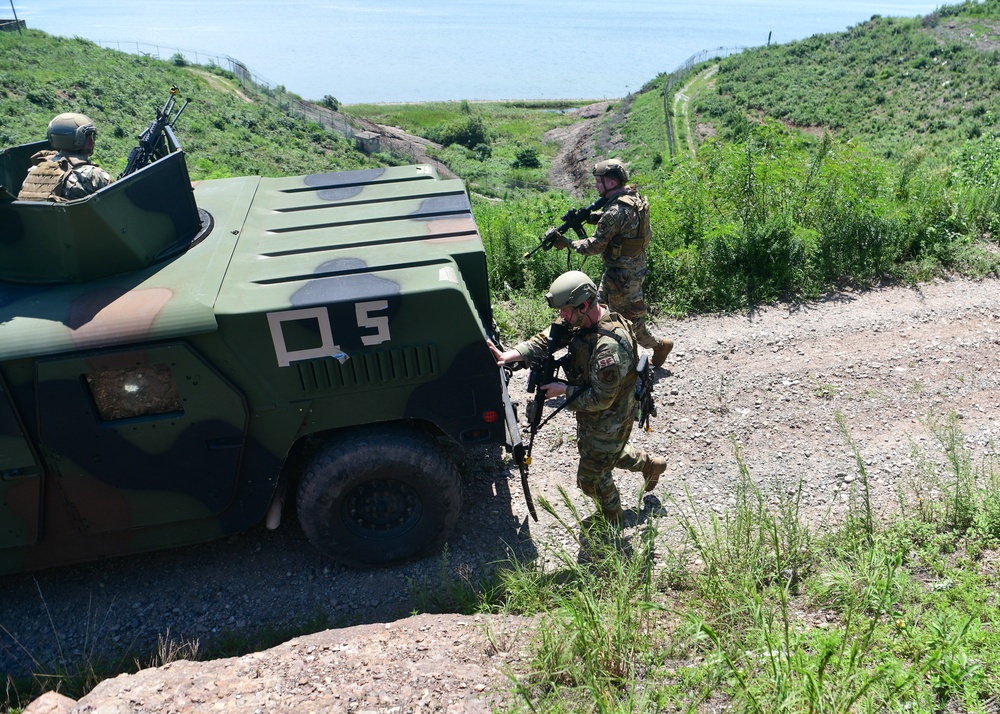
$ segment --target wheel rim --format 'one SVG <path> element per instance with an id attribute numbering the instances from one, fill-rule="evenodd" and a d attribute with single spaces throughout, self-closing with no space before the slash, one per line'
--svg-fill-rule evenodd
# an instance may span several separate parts
<path id="1" fill-rule="evenodd" d="M 364 483 L 350 491 L 344 501 L 342 512 L 343 520 L 349 530 L 355 534 L 366 538 L 399 537 L 401 531 L 406 531 L 413 527 L 420 518 L 422 509 L 421 501 L 416 491 L 404 482 L 393 479 L 376 479 Z"/>

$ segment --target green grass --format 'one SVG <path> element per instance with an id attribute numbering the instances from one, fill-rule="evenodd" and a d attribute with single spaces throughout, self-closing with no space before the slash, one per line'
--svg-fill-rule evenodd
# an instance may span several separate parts
<path id="1" fill-rule="evenodd" d="M 351 105 L 343 108 L 346 113 L 390 126 L 397 126 L 410 133 L 428 138 L 446 146 L 433 154 L 465 180 L 471 192 L 494 198 L 508 199 L 550 190 L 546 175 L 558 148 L 556 144 L 543 140 L 547 131 L 570 123 L 575 120 L 563 111 L 587 104 L 580 100 L 568 102 L 444 102 L 378 105 Z M 533 168 L 517 167 L 517 156 L 526 149 L 536 154 L 539 166 Z M 462 127 L 470 121 L 481 121 L 483 132 L 470 141 L 464 135 Z"/>
<path id="2" fill-rule="evenodd" d="M 557 569 L 544 572 L 535 564 L 512 563 L 502 576 L 504 597 L 483 603 L 488 611 L 539 615 L 527 659 L 510 671 L 517 711 L 562 712 L 716 711 L 721 705 L 736 712 L 993 712 L 1000 675 L 1000 611 L 995 594 L 999 517 L 997 489 L 999 475 L 989 460 L 974 470 L 953 417 L 928 423 L 939 450 L 927 455 L 919 484 L 945 490 L 932 508 L 913 490 L 902 496 L 898 514 L 883 522 L 872 517 L 864 465 L 843 421 L 841 427 L 856 456 L 860 479 L 845 520 L 816 530 L 802 521 L 797 496 L 782 489 L 766 492 L 754 484 L 737 445 L 734 451 L 740 474 L 735 507 L 721 516 L 704 517 L 684 501 L 670 504 L 685 538 L 664 551 L 658 518 L 647 519 L 628 548 L 612 537 L 585 563 L 567 551 L 556 552 Z M 565 527 L 578 533 L 581 520 L 564 499 Z"/>
<path id="3" fill-rule="evenodd" d="M 887 158 L 900 159 L 917 146 L 943 162 L 957 145 L 990 132 L 1000 114 L 1000 82 L 995 71 L 1000 44 L 1000 7 L 995 0 L 946 6 L 923 18 L 873 18 L 842 33 L 816 35 L 801 41 L 755 49 L 721 61 L 715 84 L 715 103 L 706 100 L 701 107 L 708 116 L 724 114 L 727 107 L 745 114 L 760 114 L 800 127 L 821 127 L 835 133 L 841 140 L 859 139 Z"/>
<path id="4" fill-rule="evenodd" d="M 751 51 L 701 65 L 678 77 L 658 77 L 606 115 L 594 141 L 597 156 L 613 150 L 630 162 L 634 178 L 651 201 L 653 232 L 645 294 L 655 316 L 742 310 L 780 300 L 808 300 L 834 289 L 892 283 L 917 283 L 952 273 L 978 278 L 1000 274 L 1000 132 L 995 125 L 998 92 L 990 91 L 998 49 L 975 49 L 970 33 L 992 42 L 1000 38 L 1000 8 L 995 0 L 943 8 L 924 21 L 876 18 L 849 31 Z M 501 206 L 483 203 L 475 206 L 489 254 L 494 292 L 508 304 L 527 287 L 526 267 L 543 287 L 554 271 L 566 269 L 561 256 L 536 256 L 527 267 L 517 262 L 548 226 L 556 223 L 565 199 L 508 196 Z M 716 136 L 669 160 L 665 146 L 664 86 L 672 87 L 666 103 L 673 108 L 673 93 L 691 80 L 692 115 L 672 117 L 680 148 L 686 146 L 696 123 L 711 125 Z M 885 67 L 926 65 L 897 88 L 886 91 Z M 944 37 L 949 25 L 970 31 L 963 37 Z M 871 123 L 870 117 L 891 111 L 893 120 Z M 624 138 L 625 148 L 609 149 L 611 136 Z M 714 66 L 720 71 L 707 82 L 701 73 Z M 531 294 L 519 302 L 530 311 Z M 584 272 L 600 272 L 591 260 Z"/>
<path id="5" fill-rule="evenodd" d="M 363 155 L 345 138 L 304 118 L 293 116 L 262 94 L 248 92 L 251 102 L 237 95 L 232 77 L 217 67 L 189 66 L 179 67 L 170 62 L 104 49 L 84 39 L 54 37 L 35 29 L 22 32 L 0 32 L 0 137 L 0 146 L 5 147 L 44 139 L 48 122 L 58 113 L 70 111 L 85 113 L 95 122 L 99 134 L 94 159 L 115 176 L 124 168 L 127 157 L 138 137 L 167 99 L 169 87 L 174 83 L 180 88 L 179 100 L 192 99 L 174 128 L 188 157 L 189 171 L 193 180 L 244 175 L 280 176 L 329 171 L 332 165 L 343 170 L 385 165 L 383 160 Z"/>

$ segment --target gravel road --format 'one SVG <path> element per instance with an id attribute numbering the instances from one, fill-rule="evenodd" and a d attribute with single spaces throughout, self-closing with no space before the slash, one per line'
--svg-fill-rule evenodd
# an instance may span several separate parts
<path id="1" fill-rule="evenodd" d="M 978 455 L 992 452 L 1000 433 L 1000 281 L 938 281 L 918 288 L 892 287 L 860 293 L 838 293 L 808 304 L 775 306 L 745 314 L 661 321 L 657 330 L 674 338 L 676 347 L 657 379 L 658 414 L 651 433 L 634 434 L 634 442 L 668 457 L 668 470 L 655 493 L 640 502 L 638 474 L 617 474 L 627 504 L 626 535 L 645 519 L 666 513 L 660 528 L 663 538 L 677 538 L 672 499 L 691 499 L 700 515 L 723 512 L 734 503 L 732 485 L 737 469 L 732 440 L 741 446 L 752 477 L 765 488 L 802 489 L 802 516 L 818 528 L 841 515 L 857 472 L 852 451 L 835 423 L 840 412 L 865 461 L 878 511 L 894 509 L 897 489 L 914 472 L 913 445 L 930 450 L 934 444 L 925 424 L 927 415 L 957 413 L 968 446 Z M 519 558 L 549 560 L 551 547 L 576 548 L 573 537 L 542 512 L 538 524 L 528 519 L 517 473 L 498 451 L 460 453 L 465 474 L 465 510 L 445 554 L 397 567 L 371 571 L 350 570 L 331 564 L 310 548 L 290 515 L 276 532 L 258 528 L 230 539 L 205 545 L 0 579 L 0 664 L 6 673 L 53 672 L 99 655 L 114 656 L 126 651 L 154 654 L 160 634 L 179 640 L 199 639 L 203 650 L 231 636 L 297 627 L 310 631 L 392 621 L 414 612 L 454 611 L 441 584 L 477 578 L 514 552 Z M 572 483 L 576 461 L 571 414 L 558 415 L 536 441 L 532 480 L 535 498 L 545 497 L 563 511 L 558 489 L 562 485 L 585 514 L 592 510 Z M 525 371 L 515 373 L 511 394 L 524 404 Z M 434 631 L 423 633 L 433 649 Z"/>

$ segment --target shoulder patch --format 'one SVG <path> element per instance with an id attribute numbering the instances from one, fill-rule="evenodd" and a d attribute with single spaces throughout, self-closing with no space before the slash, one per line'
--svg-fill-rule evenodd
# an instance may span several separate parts
<path id="1" fill-rule="evenodd" d="M 597 365 L 598 369 L 602 369 L 613 366 L 615 363 L 615 358 L 611 355 L 607 355 L 598 359 Z"/>
<path id="2" fill-rule="evenodd" d="M 600 377 L 601 381 L 610 384 L 615 384 L 618 380 L 618 374 L 616 369 L 606 369 L 600 373 Z"/>

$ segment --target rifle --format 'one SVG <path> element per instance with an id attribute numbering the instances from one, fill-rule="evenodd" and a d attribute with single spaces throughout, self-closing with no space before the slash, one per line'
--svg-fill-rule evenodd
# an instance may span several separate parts
<path id="1" fill-rule="evenodd" d="M 536 395 L 527 405 L 525 410 L 529 434 L 528 445 L 519 463 L 522 486 L 530 513 L 537 522 L 537 518 L 531 497 L 528 482 L 528 468 L 532 461 L 531 454 L 536 433 L 540 430 L 545 399 L 545 391 L 539 387 L 556 381 L 556 373 L 559 367 L 559 361 L 555 359 L 554 354 L 565 345 L 565 337 L 569 331 L 569 326 L 562 322 L 553 322 L 549 330 L 545 355 L 536 356 L 532 361 L 528 380 L 527 391 Z"/>
<path id="2" fill-rule="evenodd" d="M 564 222 L 553 231 L 547 231 L 541 240 L 540 244 L 530 251 L 524 254 L 523 259 L 527 260 L 541 249 L 547 251 L 555 247 L 557 236 L 562 234 L 571 229 L 582 239 L 586 238 L 586 233 L 583 227 L 592 213 L 601 209 L 607 202 L 608 198 L 600 197 L 588 206 L 579 208 L 570 208 L 560 219 Z"/>
<path id="3" fill-rule="evenodd" d="M 639 426 L 647 432 L 651 431 L 649 424 L 650 416 L 657 416 L 656 406 L 653 397 L 654 379 L 653 374 L 654 370 L 649 362 L 649 355 L 643 355 L 636 369 L 637 377 L 635 388 L 635 396 L 639 405 L 639 412 L 638 416 Z"/>
<path id="4" fill-rule="evenodd" d="M 163 133 L 166 128 L 173 126 L 190 101 L 188 98 L 174 116 L 170 119 L 170 114 L 175 105 L 176 97 L 179 91 L 174 84 L 169 91 L 169 96 L 162 109 L 158 110 L 155 118 L 142 133 L 139 137 L 139 144 L 132 149 L 128 157 L 127 165 L 123 171 L 117 178 L 119 180 L 137 171 L 153 161 L 166 155 L 168 150 L 163 145 Z"/>

